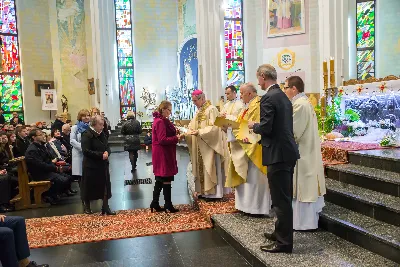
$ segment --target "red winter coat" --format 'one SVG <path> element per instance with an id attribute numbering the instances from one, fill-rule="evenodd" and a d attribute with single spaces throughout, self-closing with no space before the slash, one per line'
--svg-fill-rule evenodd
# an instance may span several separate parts
<path id="1" fill-rule="evenodd" d="M 152 154 L 153 172 L 155 176 L 167 177 L 176 175 L 178 172 L 176 157 L 176 145 L 178 141 L 176 130 L 174 126 L 167 118 L 163 118 L 158 112 L 154 112 L 153 115 L 154 119 L 152 129 Z"/>

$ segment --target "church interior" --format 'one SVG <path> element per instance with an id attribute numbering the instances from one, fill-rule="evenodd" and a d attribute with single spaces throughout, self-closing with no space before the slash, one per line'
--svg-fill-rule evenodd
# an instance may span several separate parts
<path id="1" fill-rule="evenodd" d="M 1 179 L 14 179 L 13 195 L 0 206 L 0 231 L 3 226 L 1 215 L 24 217 L 30 252 L 29 260 L 35 265 L 7 265 L 0 254 L 0 266 L 110 266 L 400 266 L 400 26 L 400 0 L 0 0 L 0 35 L 1 55 L 0 82 L 0 158 L 7 156 L 7 161 L 0 160 L 0 193 L 9 185 Z M 260 84 L 260 67 L 267 64 L 275 70 L 276 82 L 285 93 L 290 76 L 300 77 L 305 89 L 298 92 L 309 100 L 318 130 L 317 150 L 323 170 L 324 184 L 319 183 L 318 196 L 323 196 L 323 208 L 317 211 L 317 227 L 311 230 L 293 230 L 293 254 L 267 253 L 259 249 L 266 241 L 263 233 L 272 231 L 277 220 L 273 213 L 255 215 L 238 209 L 236 186 L 226 186 L 219 201 L 199 197 L 199 176 L 208 177 L 207 158 L 200 153 L 217 143 L 201 137 L 201 126 L 193 132 L 191 126 L 206 109 L 196 103 L 202 97 L 225 117 L 224 107 L 234 100 L 248 108 L 250 103 L 240 99 L 247 87 L 256 88 L 255 95 L 261 99 L 268 93 Z M 112 194 L 107 207 L 116 211 L 116 216 L 104 216 L 104 201 L 92 201 L 93 214 L 85 214 L 87 204 L 81 196 L 81 177 L 74 175 L 75 154 L 68 154 L 72 167 L 71 184 L 68 193 L 56 200 L 44 197 L 55 181 L 33 179 L 27 154 L 16 155 L 11 139 L 25 138 L 28 146 L 40 139 L 34 131 L 44 131 L 46 146 L 54 149 L 57 123 L 61 123 L 57 133 L 63 137 L 65 124 L 79 130 L 83 117 L 91 121 L 88 129 L 93 129 L 98 115 L 102 118 L 109 154 L 109 176 Z M 176 149 L 177 174 L 169 188 L 170 199 L 160 197 L 160 206 L 173 202 L 178 212 L 154 212 L 149 209 L 159 177 L 155 172 L 154 114 L 163 110 L 158 107 L 165 100 L 170 102 L 169 119 L 176 127 L 178 138 Z M 124 126 L 132 115 L 141 126 L 140 141 L 134 168 L 127 152 Z M 225 133 L 216 121 L 206 125 L 221 133 L 226 159 L 219 151 L 214 164 L 230 163 L 223 168 L 227 176 L 241 175 L 239 169 L 232 174 L 234 146 Z M 248 161 L 258 167 L 244 146 L 238 147 Z M 251 137 L 256 132 L 239 122 Z M 196 142 L 183 136 L 188 132 L 198 138 Z M 85 152 L 80 176 L 85 177 Z M 256 147 L 265 148 L 262 142 L 250 141 Z M 305 163 L 312 168 L 318 163 L 311 160 Z M 199 155 L 192 156 L 195 145 Z M 256 198 L 248 192 L 247 199 Z"/>

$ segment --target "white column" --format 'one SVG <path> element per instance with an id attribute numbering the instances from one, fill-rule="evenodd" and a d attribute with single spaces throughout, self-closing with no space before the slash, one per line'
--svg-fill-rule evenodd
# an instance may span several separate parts
<path id="1" fill-rule="evenodd" d="M 113 1 L 101 0 L 91 0 L 92 27 L 93 59 L 93 69 L 96 86 L 96 92 L 94 104 L 104 111 L 113 126 L 115 126 L 120 118 L 119 111 L 119 89 L 117 80 L 116 61 L 116 39 L 115 18 L 115 14 Z M 98 103 L 98 99 L 100 99 L 100 103 Z"/>
<path id="2" fill-rule="evenodd" d="M 207 97 L 213 104 L 217 104 L 220 97 L 223 92 L 222 69 L 222 58 L 221 47 L 223 20 L 222 0 L 196 0 L 196 21 L 198 49 L 197 53 L 199 65 L 199 88 L 203 90 Z"/>

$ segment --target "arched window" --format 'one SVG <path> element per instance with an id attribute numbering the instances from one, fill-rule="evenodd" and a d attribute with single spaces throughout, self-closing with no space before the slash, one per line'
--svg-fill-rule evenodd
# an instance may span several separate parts
<path id="1" fill-rule="evenodd" d="M 357 63 L 357 80 L 363 80 L 375 75 L 375 23 L 376 5 L 375 0 L 357 0 L 357 14 L 356 29 Z"/>
<path id="2" fill-rule="evenodd" d="M 231 85 L 240 86 L 245 80 L 244 52 L 243 18 L 243 0 L 225 0 L 224 28 L 224 43 L 226 59 L 226 84 Z"/>
<path id="3" fill-rule="evenodd" d="M 133 52 L 132 33 L 131 10 L 131 0 L 115 0 L 116 39 L 117 43 L 117 51 L 118 73 L 119 84 L 120 106 L 120 111 L 122 117 L 130 110 L 135 112 L 135 94 L 134 71 Z"/>
<path id="4" fill-rule="evenodd" d="M 15 0 L 0 0 L 0 39 L 2 62 L 2 73 L 0 76 L 0 94 L 1 108 L 3 108 L 6 121 L 11 119 L 12 115 L 11 112 L 18 112 L 22 118 L 23 114 L 23 101 L 22 96 L 21 75 L 18 36 L 17 22 L 15 4 Z"/>

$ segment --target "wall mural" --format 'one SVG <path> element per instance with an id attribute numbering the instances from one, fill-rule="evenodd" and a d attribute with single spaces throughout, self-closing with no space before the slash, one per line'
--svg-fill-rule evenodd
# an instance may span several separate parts
<path id="1" fill-rule="evenodd" d="M 183 43 L 185 39 L 195 34 L 196 34 L 196 19 L 195 0 L 178 0 L 178 43 L 181 44 Z"/>
<path id="2" fill-rule="evenodd" d="M 63 92 L 71 97 L 75 96 L 72 102 L 77 106 L 81 105 L 86 99 L 77 94 L 86 90 L 87 86 L 88 71 L 86 45 L 85 19 L 84 0 L 56 0 L 59 46 L 60 50 L 61 76 Z"/>
<path id="3" fill-rule="evenodd" d="M 268 37 L 272 37 L 289 35 L 300 34 L 305 33 L 305 15 L 304 0 L 268 0 L 267 15 L 267 27 Z"/>
<path id="4" fill-rule="evenodd" d="M 172 112 L 174 119 L 192 119 L 196 111 L 196 108 L 192 102 L 191 98 L 191 94 L 194 90 L 198 89 L 198 69 L 197 46 L 197 37 L 193 37 L 188 39 L 181 47 L 180 51 L 178 53 L 178 62 L 179 87 L 167 88 L 166 91 L 166 97 L 172 104 L 173 111 Z"/>

